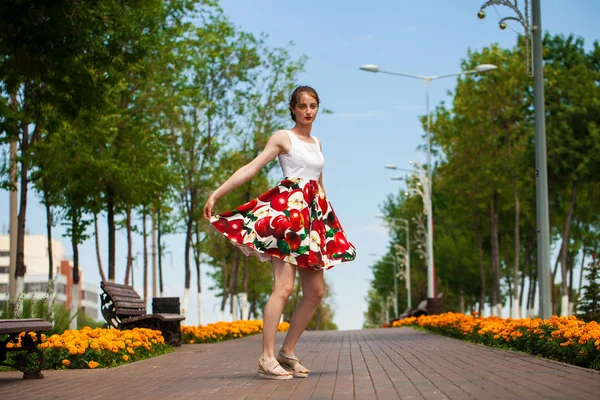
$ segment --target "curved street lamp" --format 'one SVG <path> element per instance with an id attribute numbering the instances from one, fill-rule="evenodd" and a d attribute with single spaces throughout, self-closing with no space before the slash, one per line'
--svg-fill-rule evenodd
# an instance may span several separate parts
<path id="1" fill-rule="evenodd" d="M 427 253 L 427 281 L 428 283 L 427 296 L 432 299 L 436 297 L 433 257 L 433 225 L 431 201 L 432 186 L 431 147 L 431 117 L 429 107 L 429 89 L 431 81 L 443 78 L 486 72 L 497 69 L 497 66 L 490 64 L 483 64 L 479 65 L 473 69 L 449 74 L 427 76 L 387 71 L 381 70 L 377 64 L 365 64 L 359 67 L 363 71 L 375 73 L 380 73 L 418 79 L 424 81 L 426 85 L 426 104 L 427 126 L 427 169 L 426 198 L 423 200 L 428 204 L 427 223 L 428 228 Z"/>
<path id="2" fill-rule="evenodd" d="M 518 22 L 524 28 L 526 44 L 528 72 L 531 74 L 529 51 L 530 35 L 533 49 L 533 71 L 534 81 L 535 139 L 536 189 L 536 210 L 539 295 L 539 314 L 542 319 L 549 319 L 552 315 L 550 269 L 550 239 L 547 170 L 544 93 L 542 34 L 540 0 L 524 0 L 524 13 L 520 10 L 517 4 L 517 0 L 489 0 L 482 5 L 477 15 L 481 19 L 486 17 L 485 8 L 492 6 L 503 6 L 508 8 L 516 15 L 502 18 L 499 23 L 502 30 L 506 28 L 506 21 L 510 20 Z M 563 299 L 562 310 L 568 310 L 568 297 L 563 292 Z M 529 8 L 531 3 L 531 23 Z"/>

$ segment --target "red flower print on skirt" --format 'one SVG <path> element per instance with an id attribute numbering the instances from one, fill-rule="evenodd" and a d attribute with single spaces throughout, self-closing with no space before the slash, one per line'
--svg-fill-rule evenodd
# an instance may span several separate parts
<path id="1" fill-rule="evenodd" d="M 245 254 L 255 256 L 262 261 L 270 261 L 272 256 L 302 267 L 317 270 L 330 268 L 338 263 L 355 260 L 356 251 L 353 245 L 348 241 L 331 205 L 317 181 L 301 178 L 285 178 L 276 186 L 262 195 L 234 209 L 212 217 L 211 224 Z"/>

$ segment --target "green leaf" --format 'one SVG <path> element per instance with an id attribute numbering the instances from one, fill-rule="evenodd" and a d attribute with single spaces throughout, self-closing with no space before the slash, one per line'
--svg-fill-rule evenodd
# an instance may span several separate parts
<path id="1" fill-rule="evenodd" d="M 301 254 L 299 255 L 306 254 L 309 250 L 309 246 L 307 245 L 303 246 L 300 246 L 296 252 L 296 253 Z"/>
<path id="2" fill-rule="evenodd" d="M 277 242 L 277 246 L 283 255 L 289 255 L 291 251 L 289 246 L 285 240 L 280 240 Z"/>

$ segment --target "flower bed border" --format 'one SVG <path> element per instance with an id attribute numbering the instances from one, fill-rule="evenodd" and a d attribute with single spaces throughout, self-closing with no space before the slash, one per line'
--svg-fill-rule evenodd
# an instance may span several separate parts
<path id="1" fill-rule="evenodd" d="M 504 319 L 497 317 L 482 318 L 449 312 L 439 315 L 412 317 L 393 322 L 393 327 L 408 326 L 490 347 L 519 352 L 594 370 L 600 370 L 600 324 L 593 322 L 586 323 L 574 317 L 560 317 L 554 316 L 550 319 L 544 320 L 538 318 L 514 319 Z"/>

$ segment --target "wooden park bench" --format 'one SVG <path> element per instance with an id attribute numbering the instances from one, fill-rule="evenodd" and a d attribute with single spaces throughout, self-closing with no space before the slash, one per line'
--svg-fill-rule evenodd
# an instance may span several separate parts
<path id="1" fill-rule="evenodd" d="M 0 365 L 16 369 L 24 373 L 23 379 L 42 379 L 43 375 L 41 371 L 44 367 L 45 363 L 44 353 L 37 347 L 41 342 L 41 332 L 48 332 L 52 327 L 51 323 L 42 319 L 14 319 L 12 320 L 0 320 L 0 336 L 6 336 L 5 339 L 0 338 Z M 8 343 L 15 343 L 22 331 L 26 333 L 21 339 L 21 347 L 9 347 Z M 9 360 L 8 355 L 13 352 L 17 354 Z M 35 332 L 35 339 L 28 333 Z"/>
<path id="2" fill-rule="evenodd" d="M 136 328 L 149 328 L 161 331 L 166 343 L 175 346 L 181 346 L 181 335 L 180 322 L 186 318 L 179 314 L 179 310 L 169 310 L 169 313 L 159 313 L 147 314 L 145 303 L 132 286 L 102 281 L 100 286 L 103 291 L 101 295 L 101 307 L 102 315 L 110 326 L 120 330 Z"/>

